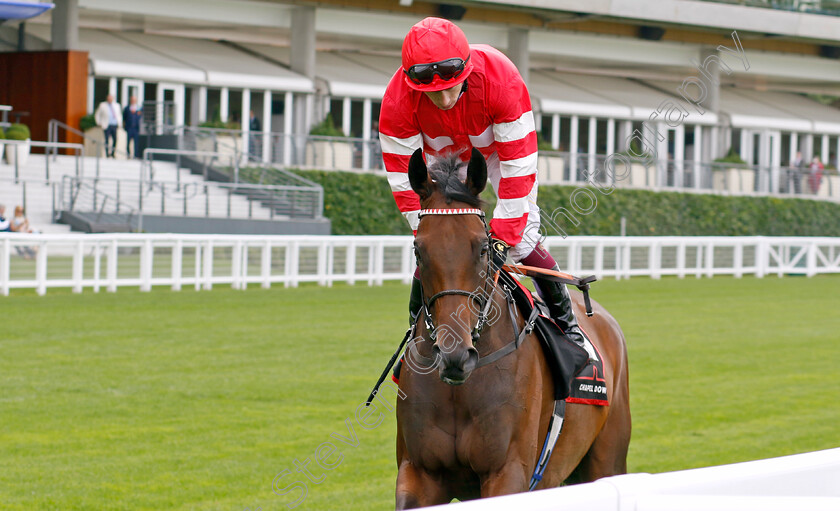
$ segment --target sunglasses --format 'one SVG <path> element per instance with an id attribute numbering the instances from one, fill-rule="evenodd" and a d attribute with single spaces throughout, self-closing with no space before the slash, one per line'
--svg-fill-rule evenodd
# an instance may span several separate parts
<path id="1" fill-rule="evenodd" d="M 465 69 L 466 64 L 469 60 L 470 56 L 465 60 L 458 58 L 452 58 L 437 62 L 426 64 L 417 64 L 404 71 L 413 83 L 425 85 L 432 83 L 435 75 L 439 76 L 443 81 L 448 81 L 458 77 Z"/>

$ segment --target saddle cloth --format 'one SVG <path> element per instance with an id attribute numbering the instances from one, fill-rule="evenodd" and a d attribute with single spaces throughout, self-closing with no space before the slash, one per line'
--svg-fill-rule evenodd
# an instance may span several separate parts
<path id="1" fill-rule="evenodd" d="M 503 279 L 511 285 L 514 300 L 523 315 L 528 318 L 533 307 L 537 307 L 539 314 L 535 327 L 535 331 L 545 352 L 555 386 L 555 399 L 573 403 L 607 406 L 608 402 L 602 359 L 597 349 L 586 336 L 584 349 L 569 340 L 552 319 L 545 303 L 539 299 L 535 300 L 533 294 L 511 275 L 504 272 Z"/>

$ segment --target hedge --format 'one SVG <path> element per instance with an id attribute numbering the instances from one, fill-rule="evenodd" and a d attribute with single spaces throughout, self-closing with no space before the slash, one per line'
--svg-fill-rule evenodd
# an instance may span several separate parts
<path id="1" fill-rule="evenodd" d="M 560 234 L 559 228 L 571 235 L 620 235 L 620 218 L 625 216 L 627 235 L 673 235 L 688 236 L 711 235 L 728 236 L 747 235 L 788 236 L 840 236 L 840 204 L 814 200 L 762 197 L 737 197 L 716 195 L 617 189 L 606 195 L 596 188 L 542 185 L 540 189 L 538 203 L 543 211 L 544 224 L 548 234 Z M 410 230 L 394 203 L 386 177 L 348 172 L 296 170 L 298 174 L 322 185 L 325 193 L 325 215 L 332 221 L 333 234 L 409 234 Z M 496 202 L 489 185 L 481 197 L 486 201 L 485 210 L 491 212 Z M 572 206 L 569 199 L 577 199 L 578 210 Z M 597 200 L 593 208 L 592 197 Z"/>

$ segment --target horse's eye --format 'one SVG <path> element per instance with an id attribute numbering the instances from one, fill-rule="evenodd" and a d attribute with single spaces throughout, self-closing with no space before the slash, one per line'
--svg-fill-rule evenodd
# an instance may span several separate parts
<path id="1" fill-rule="evenodd" d="M 486 245 L 483 245 L 480 252 L 480 256 L 483 257 L 488 254 L 489 249 L 489 245 L 485 244 Z"/>

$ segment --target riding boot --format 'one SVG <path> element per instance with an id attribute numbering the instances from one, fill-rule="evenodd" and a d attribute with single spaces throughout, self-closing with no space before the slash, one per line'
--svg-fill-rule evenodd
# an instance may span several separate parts
<path id="1" fill-rule="evenodd" d="M 415 277 L 412 280 L 412 285 L 410 294 L 409 309 L 409 324 L 413 325 L 419 315 L 422 305 L 422 296 L 420 280 Z M 398 383 L 400 373 L 404 357 L 401 357 L 394 366 L 392 379 Z"/>
<path id="2" fill-rule="evenodd" d="M 553 281 L 538 278 L 534 278 L 534 282 L 538 290 L 540 295 L 546 303 L 552 318 L 570 340 L 586 350 L 586 345 L 583 333 L 579 326 L 575 316 L 570 296 L 565 284 Z M 553 269 L 559 272 L 559 268 L 556 265 Z"/>

